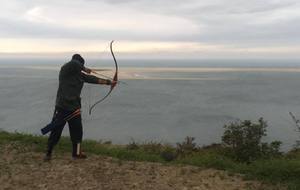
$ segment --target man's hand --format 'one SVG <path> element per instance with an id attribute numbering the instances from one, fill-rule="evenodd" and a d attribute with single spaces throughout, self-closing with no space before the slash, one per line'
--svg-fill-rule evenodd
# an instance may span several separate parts
<path id="1" fill-rule="evenodd" d="M 116 86 L 117 82 L 117 81 L 112 80 L 111 82 L 111 86 Z"/>
<path id="2" fill-rule="evenodd" d="M 98 84 L 102 84 L 106 85 L 115 86 L 117 82 L 118 81 L 115 81 L 107 79 L 99 79 L 98 82 Z"/>
<path id="3" fill-rule="evenodd" d="M 90 74 L 92 71 L 91 69 L 84 67 L 83 71 L 86 73 Z"/>

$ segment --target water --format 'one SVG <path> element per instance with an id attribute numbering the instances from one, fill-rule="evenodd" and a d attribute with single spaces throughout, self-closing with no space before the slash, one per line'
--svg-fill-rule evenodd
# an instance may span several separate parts
<path id="1" fill-rule="evenodd" d="M 109 88 L 95 85 L 85 85 L 82 93 L 84 138 L 94 139 L 111 140 L 115 143 L 127 144 L 132 138 L 138 141 L 147 141 L 152 140 L 173 143 L 181 141 L 187 136 L 194 136 L 198 144 L 205 145 L 215 142 L 220 142 L 224 124 L 241 119 L 256 120 L 260 117 L 264 117 L 269 124 L 267 141 L 280 140 L 284 142 L 283 149 L 290 149 L 300 135 L 296 131 L 288 112 L 300 115 L 300 90 L 299 86 L 300 76 L 299 70 L 286 72 L 285 68 L 299 68 L 296 62 L 286 62 L 282 64 L 268 62 L 252 64 L 248 61 L 237 63 L 228 61 L 224 63 L 220 61 L 211 63 L 207 61 L 184 61 L 180 60 L 174 61 L 159 60 L 153 61 L 147 60 L 139 61 L 119 60 L 120 71 L 139 66 L 143 67 L 156 66 L 184 68 L 188 67 L 192 68 L 197 67 L 194 72 L 168 72 L 170 71 L 139 73 L 141 75 L 145 74 L 156 80 L 145 80 L 123 79 L 128 85 L 119 85 L 105 101 L 96 106 L 90 117 L 87 112 L 89 103 L 99 100 L 108 92 Z M 56 93 L 58 69 L 62 60 L 2 60 L 0 62 L 0 105 L 1 109 L 0 116 L 0 128 L 9 131 L 16 131 L 34 134 L 40 134 L 40 129 L 50 121 L 53 110 Z M 227 67 L 239 68 L 252 67 L 281 68 L 272 72 L 267 69 L 251 71 L 241 70 L 228 72 L 222 71 L 203 71 L 199 68 L 208 66 L 212 68 Z M 106 67 L 114 64 L 108 60 L 102 62 Z M 64 130 L 64 135 L 68 135 L 68 130 Z M 91 61 L 90 65 L 98 65 Z"/>

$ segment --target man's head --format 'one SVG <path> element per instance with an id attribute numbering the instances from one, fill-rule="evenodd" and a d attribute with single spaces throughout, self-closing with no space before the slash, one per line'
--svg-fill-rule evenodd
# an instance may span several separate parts
<path id="1" fill-rule="evenodd" d="M 85 61 L 81 56 L 80 54 L 75 54 L 72 56 L 72 60 L 76 60 L 83 64 L 85 63 Z"/>

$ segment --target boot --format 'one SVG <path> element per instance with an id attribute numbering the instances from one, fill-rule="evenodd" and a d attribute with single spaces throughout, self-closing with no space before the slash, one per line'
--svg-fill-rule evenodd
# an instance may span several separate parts
<path id="1" fill-rule="evenodd" d="M 48 162 L 51 161 L 51 153 L 46 153 L 46 154 L 43 159 L 44 162 Z"/>
<path id="2" fill-rule="evenodd" d="M 84 154 L 85 153 L 81 151 L 81 144 L 79 143 L 75 144 L 73 144 L 73 151 L 72 155 L 73 159 L 85 159 L 88 157 Z"/>
<path id="3" fill-rule="evenodd" d="M 83 152 L 79 152 L 81 153 L 77 155 L 77 154 L 72 156 L 72 157 L 74 160 L 79 159 L 86 159 L 87 157 Z"/>

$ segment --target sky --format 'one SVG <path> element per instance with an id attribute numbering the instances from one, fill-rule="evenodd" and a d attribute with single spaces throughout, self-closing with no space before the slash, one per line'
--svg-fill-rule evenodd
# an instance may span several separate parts
<path id="1" fill-rule="evenodd" d="M 294 0 L 167 0 L 43 0 L 0 0 L 1 5 L 0 12 L 0 56 L 20 54 L 63 54 L 67 52 L 81 52 L 92 55 L 96 55 L 102 52 L 109 51 L 108 45 L 111 40 L 115 40 L 115 51 L 125 57 L 153 57 L 210 58 L 300 58 L 300 0 Z"/>

